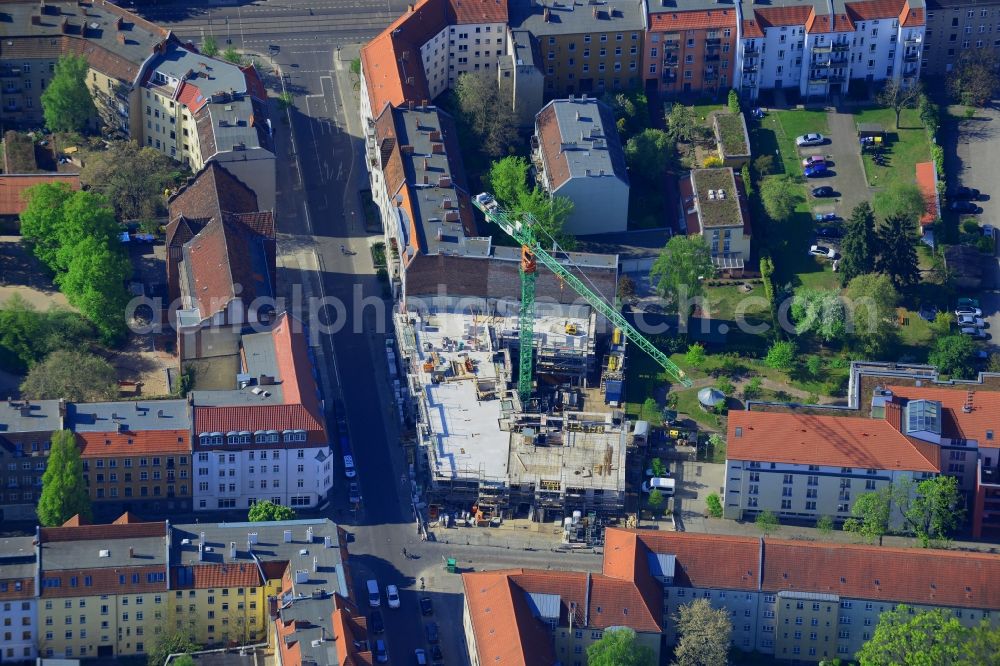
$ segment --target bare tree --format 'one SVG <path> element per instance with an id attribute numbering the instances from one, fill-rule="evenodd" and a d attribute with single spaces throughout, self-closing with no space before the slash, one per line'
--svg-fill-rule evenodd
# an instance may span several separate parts
<path id="1" fill-rule="evenodd" d="M 893 109 L 895 113 L 895 126 L 898 130 L 901 111 L 905 108 L 913 107 L 919 99 L 922 89 L 919 82 L 915 82 L 909 85 L 904 85 L 900 80 L 888 80 L 876 98 L 877 103 Z"/>

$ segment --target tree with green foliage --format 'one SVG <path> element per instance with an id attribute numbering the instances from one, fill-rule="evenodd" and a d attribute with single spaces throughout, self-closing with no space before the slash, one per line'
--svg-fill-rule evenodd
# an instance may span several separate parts
<path id="1" fill-rule="evenodd" d="M 699 136 L 698 121 L 695 115 L 693 108 L 679 103 L 674 103 L 670 111 L 666 117 L 666 123 L 668 136 L 673 140 L 688 143 L 693 141 Z"/>
<path id="2" fill-rule="evenodd" d="M 857 276 L 874 272 L 878 250 L 875 226 L 875 216 L 868 202 L 864 200 L 854 208 L 845 225 L 845 232 L 841 245 L 842 258 L 840 262 L 842 285 L 846 286 L 849 281 Z"/>
<path id="3" fill-rule="evenodd" d="M 64 273 L 57 274 L 56 281 L 71 304 L 79 309 L 97 328 L 103 341 L 108 344 L 117 344 L 125 337 L 126 325 L 124 313 L 129 300 L 129 295 L 125 287 L 125 280 L 130 276 L 132 267 L 128 257 L 120 249 L 111 247 L 95 238 L 86 238 L 72 247 L 76 253 Z"/>
<path id="4" fill-rule="evenodd" d="M 796 344 L 792 341 L 776 341 L 770 347 L 764 361 L 766 366 L 777 370 L 788 371 L 794 367 L 796 359 Z"/>
<path id="5" fill-rule="evenodd" d="M 997 70 L 1000 66 L 1000 60 L 992 49 L 975 48 L 962 50 L 955 68 L 948 74 L 948 86 L 953 96 L 963 104 L 970 106 L 982 106 L 991 99 L 1000 87 L 1000 75 Z"/>
<path id="6" fill-rule="evenodd" d="M 757 514 L 755 521 L 757 527 L 766 537 L 780 529 L 780 523 L 776 514 L 769 510 L 765 510 Z"/>
<path id="7" fill-rule="evenodd" d="M 627 301 L 635 297 L 636 293 L 636 282 L 629 276 L 624 274 L 618 279 L 617 296 L 620 301 Z"/>
<path id="8" fill-rule="evenodd" d="M 522 197 L 528 193 L 528 176 L 530 165 L 525 157 L 517 156 L 508 156 L 493 162 L 486 178 L 488 185 L 497 201 L 508 209 L 515 209 Z"/>
<path id="9" fill-rule="evenodd" d="M 588 666 L 655 666 L 655 654 L 651 648 L 639 642 L 635 631 L 626 627 L 614 627 L 604 631 L 601 639 L 593 643 L 587 647 L 587 660 Z"/>
<path id="10" fill-rule="evenodd" d="M 753 169 L 760 178 L 774 173 L 774 156 L 769 154 L 763 154 L 753 159 Z"/>
<path id="11" fill-rule="evenodd" d="M 671 160 L 674 150 L 673 143 L 665 131 L 652 128 L 647 128 L 627 140 L 624 151 L 629 173 L 631 178 L 653 184 L 659 183 Z"/>
<path id="12" fill-rule="evenodd" d="M 935 316 L 934 320 L 929 323 L 929 327 L 935 339 L 947 336 L 951 334 L 952 328 L 956 321 L 956 317 L 952 312 L 944 311 L 940 311 Z"/>
<path id="13" fill-rule="evenodd" d="M 657 488 L 653 488 L 650 492 L 647 501 L 647 505 L 654 515 L 659 515 L 663 512 L 666 503 L 666 499 L 661 490 Z"/>
<path id="14" fill-rule="evenodd" d="M 762 389 L 762 379 L 759 377 L 752 377 L 743 388 L 743 397 L 748 400 L 756 399 L 760 396 Z"/>
<path id="15" fill-rule="evenodd" d="M 750 167 L 748 163 L 744 163 L 740 171 L 740 175 L 747 197 L 752 199 L 755 194 L 753 186 L 753 182 L 751 178 Z"/>
<path id="16" fill-rule="evenodd" d="M 900 290 L 918 283 L 920 276 L 916 246 L 917 241 L 914 220 L 898 215 L 887 218 L 877 232 L 879 250 L 876 268 L 879 272 L 887 274 L 896 288 Z"/>
<path id="17" fill-rule="evenodd" d="M 7 361 L 8 369 L 21 374 L 54 351 L 60 349 L 83 349 L 94 337 L 94 330 L 87 320 L 77 313 L 67 309 L 53 306 L 46 312 L 40 312 L 18 294 L 14 294 L 0 305 L 0 348 L 8 351 L 16 358 L 16 362 Z"/>
<path id="18" fill-rule="evenodd" d="M 241 65 L 243 61 L 243 56 L 231 46 L 228 46 L 222 53 L 223 60 L 236 65 Z"/>
<path id="19" fill-rule="evenodd" d="M 195 642 L 193 631 L 178 629 L 174 631 L 165 631 L 159 635 L 153 643 L 152 648 L 147 654 L 147 666 L 164 666 L 169 655 L 173 654 L 192 653 L 198 651 L 201 647 Z"/>
<path id="20" fill-rule="evenodd" d="M 208 35 L 204 40 L 202 44 L 201 51 L 202 54 L 209 57 L 215 57 L 219 52 L 219 48 L 216 39 L 213 35 Z"/>
<path id="21" fill-rule="evenodd" d="M 194 658 L 189 655 L 185 654 L 171 661 L 170 666 L 197 666 Z"/>
<path id="22" fill-rule="evenodd" d="M 791 218 L 797 206 L 804 201 L 801 186 L 791 176 L 785 175 L 766 177 L 760 184 L 760 197 L 768 217 L 775 222 L 784 222 Z"/>
<path id="23" fill-rule="evenodd" d="M 792 319 L 795 324 L 797 335 L 814 334 L 826 343 L 843 339 L 846 333 L 846 315 L 844 303 L 837 291 L 807 288 L 799 288 L 794 295 L 791 308 Z"/>
<path id="24" fill-rule="evenodd" d="M 988 360 L 987 367 L 987 371 L 992 372 L 1000 373 L 1000 352 L 994 352 L 989 355 Z"/>
<path id="25" fill-rule="evenodd" d="M 730 113 L 735 114 L 740 114 L 740 103 L 739 96 L 738 92 L 734 89 L 730 89 L 728 96 L 728 106 Z"/>
<path id="26" fill-rule="evenodd" d="M 65 183 L 42 183 L 26 190 L 26 205 L 20 216 L 20 228 L 23 242 L 31 249 L 33 254 L 49 269 L 54 271 L 57 264 L 57 255 L 62 243 L 62 227 L 64 223 L 64 207 L 67 200 L 74 196 L 74 191 Z"/>
<path id="27" fill-rule="evenodd" d="M 723 516 L 723 508 L 720 496 L 716 491 L 706 496 L 706 506 L 709 517 L 720 518 Z"/>
<path id="28" fill-rule="evenodd" d="M 58 349 L 49 354 L 45 359 L 31 367 L 20 388 L 23 395 L 30 399 L 64 399 L 74 402 L 89 402 L 115 399 L 118 395 L 117 375 L 113 367 L 102 358 L 83 351 L 66 349 Z"/>
<path id="29" fill-rule="evenodd" d="M 573 250 L 576 245 L 576 238 L 564 230 L 566 223 L 572 214 L 574 207 L 573 199 L 563 196 L 553 196 L 536 186 L 533 190 L 519 198 L 515 211 L 530 213 L 537 222 L 535 229 L 536 237 L 541 245 L 550 247 L 553 243 L 563 250 Z"/>
<path id="30" fill-rule="evenodd" d="M 251 522 L 270 522 L 277 521 L 294 520 L 296 516 L 296 512 L 291 508 L 280 504 L 276 504 L 268 500 L 263 500 L 255 503 L 251 506 L 248 512 L 248 520 Z"/>
<path id="31" fill-rule="evenodd" d="M 774 269 L 774 264 L 770 257 L 765 255 L 760 258 L 759 263 L 762 285 L 765 297 L 768 302 L 768 306 L 771 323 L 771 329 L 774 336 L 780 335 L 780 330 L 777 325 L 777 311 L 776 294 L 773 281 Z"/>
<path id="32" fill-rule="evenodd" d="M 854 277 L 849 283 L 845 294 L 852 336 L 856 346 L 871 358 L 883 357 L 892 349 L 898 339 L 898 329 L 896 323 L 896 307 L 899 300 L 899 295 L 888 275 L 867 273 Z"/>
<path id="33" fill-rule="evenodd" d="M 807 357 L 805 365 L 806 371 L 811 378 L 815 379 L 819 378 L 823 370 L 823 361 L 821 357 L 817 355 L 811 355 Z"/>
<path id="34" fill-rule="evenodd" d="M 816 528 L 822 535 L 829 535 L 834 530 L 834 522 L 832 517 L 828 515 L 821 515 L 816 522 Z"/>
<path id="35" fill-rule="evenodd" d="M 83 464 L 74 433 L 68 430 L 62 430 L 53 434 L 46 469 L 42 477 L 42 489 L 37 508 L 37 515 L 42 525 L 48 527 L 60 526 L 75 515 L 89 520 L 92 515 L 89 495 L 83 476 Z"/>
<path id="36" fill-rule="evenodd" d="M 632 137 L 650 126 L 649 105 L 646 94 L 640 90 L 635 90 L 630 92 L 605 95 L 602 100 L 610 107 L 614 115 L 617 127 L 622 143 L 627 142 Z"/>
<path id="37" fill-rule="evenodd" d="M 660 296 L 668 302 L 668 307 L 685 319 L 690 316 L 693 300 L 704 296 L 704 280 L 713 277 L 715 270 L 709 246 L 700 235 L 675 235 L 668 242 L 654 263 L 650 271 L 650 279 Z"/>
<path id="38" fill-rule="evenodd" d="M 696 342 L 688 346 L 687 352 L 685 354 L 685 364 L 692 367 L 700 367 L 705 362 L 706 356 L 705 347 L 701 344 Z"/>
<path id="39" fill-rule="evenodd" d="M 517 142 L 517 133 L 516 120 L 512 106 L 509 101 L 503 98 L 495 77 L 478 73 L 462 73 L 458 78 L 454 90 L 463 119 L 476 136 L 483 151 L 488 155 L 495 158 L 507 155 Z"/>
<path id="40" fill-rule="evenodd" d="M 939 475 L 921 481 L 915 484 L 911 481 L 897 482 L 894 486 L 894 495 L 906 529 L 915 534 L 924 548 L 928 547 L 931 542 L 946 539 L 949 533 L 959 525 L 965 512 L 963 497 L 955 477 L 947 475 Z"/>
<path id="41" fill-rule="evenodd" d="M 52 132 L 82 132 L 96 115 L 97 111 L 86 82 L 89 69 L 89 65 L 85 57 L 78 55 L 65 55 L 60 57 L 56 64 L 54 74 L 41 96 L 41 102 L 46 125 Z"/>
<path id="42" fill-rule="evenodd" d="M 659 457 L 656 457 L 652 459 L 650 464 L 651 466 L 652 475 L 657 478 L 666 476 L 667 471 L 667 467 Z"/>
<path id="43" fill-rule="evenodd" d="M 880 614 L 879 622 L 871 639 L 866 642 L 855 656 L 861 666 L 934 666 L 946 664 L 953 666 L 979 666 L 990 662 L 969 662 L 965 649 L 971 630 L 964 627 L 952 612 L 940 608 L 912 613 L 909 606 L 902 604 Z M 993 654 L 989 658 L 993 661 L 997 655 Z"/>
<path id="44" fill-rule="evenodd" d="M 900 129 L 899 122 L 902 109 L 913 107 L 918 101 L 922 92 L 922 87 L 919 82 L 912 81 L 908 84 L 899 79 L 887 79 L 876 97 L 877 104 L 893 109 L 895 116 L 895 129 Z"/>
<path id="45" fill-rule="evenodd" d="M 844 531 L 857 534 L 870 543 L 877 541 L 882 546 L 883 537 L 890 531 L 890 511 L 893 499 L 893 491 L 889 485 L 875 491 L 861 494 L 851 507 L 851 517 L 843 524 Z"/>
<path id="46" fill-rule="evenodd" d="M 662 421 L 662 412 L 656 400 L 651 397 L 647 397 L 644 401 L 640 413 L 640 418 L 657 425 Z"/>
<path id="47" fill-rule="evenodd" d="M 157 218 L 166 212 L 166 192 L 181 182 L 183 176 L 176 163 L 159 151 L 151 147 L 143 147 L 133 140 L 110 141 L 105 150 L 88 152 L 81 173 L 81 182 L 94 192 L 104 195 L 114 208 L 118 217 L 123 220 Z"/>
<path id="48" fill-rule="evenodd" d="M 959 378 L 972 379 L 975 375 L 975 362 L 978 350 L 977 346 L 969 336 L 957 334 L 937 338 L 929 355 L 929 363 L 937 367 L 940 372 Z"/>
<path id="49" fill-rule="evenodd" d="M 675 649 L 673 666 L 726 666 L 729 662 L 728 658 L 732 633 L 732 624 L 729 611 L 725 608 L 714 608 L 707 599 L 697 599 L 689 603 L 679 606 L 673 619 L 676 625 L 678 637 Z"/>
<path id="50" fill-rule="evenodd" d="M 916 228 L 917 221 L 926 213 L 926 201 L 919 187 L 912 182 L 897 181 L 875 194 L 872 201 L 875 212 L 882 218 L 901 217 L 906 219 L 912 230 Z"/>

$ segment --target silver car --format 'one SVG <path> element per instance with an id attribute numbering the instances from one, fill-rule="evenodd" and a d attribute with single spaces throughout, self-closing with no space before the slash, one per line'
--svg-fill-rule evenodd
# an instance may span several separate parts
<path id="1" fill-rule="evenodd" d="M 825 143 L 825 138 L 822 134 L 816 133 L 810 133 L 796 137 L 796 146 L 800 147 L 821 145 Z"/>
<path id="2" fill-rule="evenodd" d="M 969 314 L 963 314 L 958 316 L 957 323 L 960 328 L 968 327 L 981 328 L 985 328 L 985 322 L 982 318 Z"/>

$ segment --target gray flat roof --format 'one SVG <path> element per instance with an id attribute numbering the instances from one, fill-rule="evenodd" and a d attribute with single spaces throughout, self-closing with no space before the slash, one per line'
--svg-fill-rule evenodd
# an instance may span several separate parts
<path id="1" fill-rule="evenodd" d="M 194 404 L 200 406 L 226 406 L 272 404 L 283 404 L 283 391 L 273 337 L 270 332 L 244 334 L 240 340 L 243 352 L 241 356 L 246 362 L 245 374 L 250 375 L 253 384 L 243 389 L 237 388 L 237 376 L 233 375 L 230 379 L 231 390 L 205 390 L 192 392 Z M 263 386 L 260 381 L 262 376 L 273 378 L 275 383 Z M 254 393 L 255 388 L 265 391 L 268 395 L 261 392 Z M 245 373 L 240 368 L 237 373 Z"/>
<path id="2" fill-rule="evenodd" d="M 536 64 L 535 49 L 532 36 L 530 32 L 525 30 L 512 30 L 511 32 L 515 49 L 515 64 L 521 66 L 531 66 Z"/>
<path id="3" fill-rule="evenodd" d="M 61 420 L 59 416 L 59 400 L 26 401 L 22 400 L 7 400 L 0 403 L 0 437 L 5 433 L 34 432 L 53 432 L 61 429 Z"/>
<path id="4" fill-rule="evenodd" d="M 715 10 L 733 9 L 736 6 L 734 0 L 649 0 L 648 5 L 648 11 L 650 14 L 674 12 L 676 11 Z"/>
<path id="5" fill-rule="evenodd" d="M 33 537 L 28 536 L 24 537 L 9 537 L 0 539 L 0 578 L 4 579 L 27 578 L 33 578 L 35 574 L 35 558 Z M 33 589 L 23 590 L 27 596 L 31 596 Z"/>
<path id="6" fill-rule="evenodd" d="M 559 148 L 569 172 L 569 179 L 609 176 L 615 176 L 627 184 L 628 178 L 621 144 L 612 113 L 608 107 L 594 98 L 554 100 L 548 103 L 554 113 L 562 144 Z M 551 159 L 558 159 L 558 155 L 550 155 L 544 150 L 547 162 Z M 542 143 L 543 148 L 550 150 L 557 147 Z M 538 115 L 546 112 L 544 107 Z M 556 187 L 563 185 L 559 182 Z"/>
<path id="7" fill-rule="evenodd" d="M 242 99 L 224 103 L 210 103 L 205 106 L 211 118 L 211 124 L 214 136 L 216 151 L 221 152 L 229 151 L 239 146 L 243 146 L 247 149 L 262 147 L 259 130 L 250 122 L 251 116 L 255 115 L 252 101 L 248 96 Z"/>
<path id="8" fill-rule="evenodd" d="M 529 30 L 536 36 L 593 33 L 613 33 L 621 31 L 643 31 L 645 27 L 645 19 L 643 13 L 643 0 L 601 0 L 593 2 L 574 2 L 570 0 L 563 0 L 555 2 L 537 3 L 532 0 L 510 0 L 509 10 L 511 28 Z"/>
<path id="9" fill-rule="evenodd" d="M 46 542 L 41 545 L 43 570 L 48 571 L 71 569 L 124 567 L 162 565 L 166 563 L 166 545 L 165 536 L 158 537 L 124 538 L 99 540 L 55 541 Z M 106 558 L 100 555 L 105 551 L 109 554 Z M 133 553 L 130 557 L 130 547 Z"/>
<path id="10" fill-rule="evenodd" d="M 129 431 L 154 430 L 186 430 L 191 428 L 191 417 L 186 400 L 153 400 L 123 401 L 96 403 L 67 403 L 66 428 L 79 432 L 114 432 L 123 424 Z"/>
<path id="11" fill-rule="evenodd" d="M 248 92 L 246 78 L 238 66 L 228 62 L 198 54 L 178 44 L 170 44 L 165 53 L 152 60 L 150 70 L 179 81 L 187 78 L 191 84 L 196 86 L 205 98 L 209 98 L 219 94 L 228 93 L 240 94 Z"/>

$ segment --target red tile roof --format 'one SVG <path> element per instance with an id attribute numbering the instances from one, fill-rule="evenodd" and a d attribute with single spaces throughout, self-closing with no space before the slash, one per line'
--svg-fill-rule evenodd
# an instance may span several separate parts
<path id="1" fill-rule="evenodd" d="M 194 407 L 195 433 L 210 432 L 218 432 L 270 430 L 308 430 L 308 443 L 326 443 L 325 432 L 322 422 L 301 404 L 270 404 L 265 405 L 230 406 L 222 407 Z M 272 445 L 261 445 L 260 448 L 276 448 Z M 246 448 L 254 445 L 242 445 Z"/>
<path id="2" fill-rule="evenodd" d="M 747 19 L 743 21 L 743 38 L 762 38 L 765 36 L 761 25 L 758 21 L 752 19 Z"/>
<path id="3" fill-rule="evenodd" d="M 925 25 L 925 8 L 911 8 L 908 0 L 904 5 L 903 13 L 901 21 L 901 25 L 904 27 L 915 27 Z"/>
<path id="4" fill-rule="evenodd" d="M 817 34 L 826 34 L 838 32 L 854 32 L 855 28 L 849 17 L 845 14 L 826 15 L 828 14 L 818 15 L 813 13 L 810 18 L 805 27 L 807 32 Z"/>
<path id="5" fill-rule="evenodd" d="M 1000 447 L 1000 392 L 984 390 L 971 392 L 971 410 L 966 412 L 964 408 L 970 392 L 966 390 L 928 387 L 898 386 L 887 386 L 896 399 L 907 400 L 927 399 L 940 402 L 942 406 L 942 433 L 946 438 L 976 440 L 980 447 L 991 448 Z M 993 430 L 993 439 L 987 439 L 987 430 Z"/>
<path id="6" fill-rule="evenodd" d="M 737 15 L 735 10 L 719 9 L 715 10 L 703 10 L 650 12 L 649 21 L 649 32 L 708 29 L 736 28 Z"/>
<path id="7" fill-rule="evenodd" d="M 44 527 L 40 529 L 41 543 L 93 540 L 131 539 L 150 537 L 166 537 L 166 522 L 147 522 L 145 523 L 135 523 L 50 527 Z"/>
<path id="8" fill-rule="evenodd" d="M 83 458 L 127 455 L 132 454 L 174 454 L 191 453 L 190 436 L 188 430 L 169 430 L 165 431 L 145 431 L 118 433 L 114 432 L 81 432 L 75 433 Z"/>
<path id="9" fill-rule="evenodd" d="M 255 564 L 239 563 L 222 564 L 218 563 L 209 563 L 189 566 L 191 574 L 189 579 L 185 577 L 185 582 L 181 584 L 177 566 L 171 568 L 171 589 L 207 589 L 221 587 L 253 587 L 263 584 L 260 575 L 260 571 Z"/>
<path id="10" fill-rule="evenodd" d="M 181 87 L 176 96 L 179 103 L 187 107 L 192 114 L 198 111 L 209 102 L 209 97 L 206 97 L 198 87 L 190 82 L 185 81 L 181 83 Z"/>
<path id="11" fill-rule="evenodd" d="M 674 585 L 773 592 L 785 590 L 833 594 L 852 599 L 884 600 L 888 603 L 904 603 L 992 609 L 1000 608 L 1000 555 L 939 550 L 907 549 L 836 543 L 811 542 L 687 533 L 634 531 L 636 547 L 662 554 L 675 554 L 677 571 L 698 571 L 695 577 L 687 576 L 688 582 L 679 582 L 676 574 Z M 606 539 L 621 542 L 618 527 L 606 530 Z M 609 551 L 605 551 L 605 570 Z M 760 571 L 763 579 L 755 580 Z"/>
<path id="12" fill-rule="evenodd" d="M 40 184 L 53 183 L 64 183 L 74 190 L 79 190 L 81 186 L 79 174 L 50 173 L 52 174 L 0 174 L 0 216 L 10 216 L 19 215 L 26 208 L 25 190 Z"/>
<path id="13" fill-rule="evenodd" d="M 317 382 L 313 374 L 313 367 L 308 354 L 308 346 L 302 323 L 285 312 L 280 315 L 270 332 L 274 343 L 276 360 L 282 387 L 284 404 L 301 404 L 314 416 L 317 422 L 322 423 L 322 412 L 317 391 Z"/>
<path id="14" fill-rule="evenodd" d="M 165 565 L 149 565 L 147 566 L 133 566 L 100 568 L 62 569 L 56 571 L 44 570 L 45 578 L 60 579 L 60 585 L 41 589 L 41 597 L 77 597 L 84 594 L 79 587 L 70 587 L 70 579 L 76 577 L 79 581 L 88 575 L 93 583 L 86 591 L 86 595 L 110 594 L 132 594 L 154 592 L 162 592 L 168 589 L 166 577 L 160 582 L 149 582 L 148 574 L 166 573 Z M 132 575 L 137 575 L 137 582 L 132 582 Z M 121 583 L 120 577 L 125 575 L 125 583 Z M 44 552 L 42 561 L 44 569 Z"/>
<path id="15" fill-rule="evenodd" d="M 771 27 L 805 25 L 814 11 L 812 5 L 798 5 L 796 6 L 774 7 L 754 7 L 753 12 L 762 30 Z"/>
<path id="16" fill-rule="evenodd" d="M 920 221 L 922 226 L 933 223 L 939 216 L 937 181 L 935 166 L 933 162 L 916 163 L 916 181 L 925 199 L 925 212 Z"/>
<path id="17" fill-rule="evenodd" d="M 684 208 L 687 233 L 689 235 L 701 235 L 701 229 L 699 216 L 694 204 L 694 188 L 691 180 L 693 176 L 689 173 L 679 179 L 678 182 L 679 195 L 681 200 L 681 204 Z"/>
<path id="18" fill-rule="evenodd" d="M 811 464 L 838 467 L 849 467 L 936 472 L 940 471 L 939 463 L 928 458 L 929 453 L 923 443 L 906 437 L 885 420 L 866 418 L 811 415 L 791 413 L 735 411 L 729 414 L 727 445 L 727 456 L 732 460 L 767 461 L 797 464 Z"/>
<path id="19" fill-rule="evenodd" d="M 266 89 L 255 66 L 252 63 L 240 68 L 244 75 L 248 94 L 257 99 L 266 102 L 268 98 Z"/>
<path id="20" fill-rule="evenodd" d="M 869 0 L 861 2 L 850 2 L 846 4 L 847 13 L 855 21 L 863 21 L 876 19 L 895 18 L 901 17 L 904 11 L 905 0 Z"/>
<path id="21" fill-rule="evenodd" d="M 450 10 L 452 21 L 457 24 L 484 23 L 508 23 L 508 7 L 507 0 L 449 0 Z"/>

